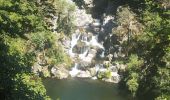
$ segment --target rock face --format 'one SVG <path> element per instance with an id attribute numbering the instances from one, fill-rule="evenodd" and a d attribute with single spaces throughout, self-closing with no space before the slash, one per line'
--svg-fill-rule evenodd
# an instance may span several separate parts
<path id="1" fill-rule="evenodd" d="M 51 75 L 50 76 L 50 71 L 48 70 L 48 66 L 41 66 L 41 65 L 37 63 L 36 62 L 32 68 L 32 72 L 36 74 L 37 75 L 44 77 L 50 77 Z"/>
<path id="2" fill-rule="evenodd" d="M 87 25 L 93 21 L 93 20 L 90 14 L 86 14 L 86 10 L 82 9 L 76 9 L 75 14 L 75 19 L 76 17 L 75 21 L 75 25 L 79 27 L 83 27 Z"/>
<path id="3" fill-rule="evenodd" d="M 110 64 L 109 65 L 108 67 L 104 67 L 103 64 L 98 64 L 94 66 L 96 67 L 87 68 L 89 67 L 84 68 L 83 70 L 78 68 L 81 67 L 77 64 L 76 64 L 69 73 L 72 77 L 88 78 L 95 79 L 104 80 L 102 81 L 117 83 L 120 81 L 120 75 L 119 77 L 117 66 L 114 66 Z"/>
<path id="4" fill-rule="evenodd" d="M 77 46 L 76 44 L 73 48 L 73 53 L 83 54 L 85 52 L 87 52 L 85 51 L 89 48 L 88 47 L 85 42 L 79 41 L 78 40 Z"/>
<path id="5" fill-rule="evenodd" d="M 76 6 L 76 10 L 74 14 L 75 19 L 74 23 L 77 28 L 73 34 L 72 32 L 72 35 L 70 39 L 63 38 L 61 39 L 61 43 L 63 46 L 66 53 L 73 59 L 74 63 L 74 65 L 71 70 L 66 69 L 64 66 L 60 66 L 56 67 L 57 66 L 49 67 L 44 67 L 47 63 L 46 58 L 44 58 L 41 54 L 38 59 L 38 63 L 32 68 L 34 73 L 40 74 L 38 73 L 42 72 L 45 77 L 49 77 L 51 76 L 60 79 L 68 78 L 69 76 L 74 77 L 87 78 L 103 80 L 103 81 L 110 82 L 118 83 L 120 81 L 120 77 L 118 73 L 118 70 L 124 71 L 126 66 L 118 64 L 112 65 L 110 62 L 114 59 L 112 58 L 117 58 L 121 56 L 120 52 L 122 51 L 122 48 L 115 45 L 114 46 L 114 47 L 119 50 L 113 52 L 109 52 L 114 50 L 110 50 L 110 44 L 114 41 L 110 41 L 112 36 L 112 29 L 114 25 L 113 21 L 115 17 L 108 15 L 109 16 L 104 15 L 103 18 L 99 19 L 94 19 L 91 14 L 87 14 L 85 9 L 79 9 Z M 84 0 L 86 6 L 91 7 L 93 7 L 93 0 Z M 57 18 L 54 16 L 54 22 L 56 23 Z M 53 25 L 55 30 L 56 25 Z M 72 3 L 74 3 L 70 0 L 68 0 Z M 106 42 L 107 39 L 110 42 Z"/>
<path id="6" fill-rule="evenodd" d="M 37 63 L 35 63 L 32 67 L 32 72 L 38 75 L 40 74 L 38 73 L 42 71 L 42 66 L 41 66 Z"/>
<path id="7" fill-rule="evenodd" d="M 68 70 L 64 68 L 52 67 L 51 72 L 54 78 L 55 77 L 59 79 L 61 79 L 68 78 L 69 74 Z"/>

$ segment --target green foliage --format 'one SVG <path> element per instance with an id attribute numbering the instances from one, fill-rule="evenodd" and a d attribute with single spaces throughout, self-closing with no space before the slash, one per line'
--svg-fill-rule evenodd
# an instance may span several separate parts
<path id="1" fill-rule="evenodd" d="M 56 31 L 61 33 L 62 32 L 69 35 L 70 34 L 72 33 L 75 27 L 73 22 L 74 18 L 73 16 L 74 16 L 73 14 L 75 9 L 75 5 L 74 4 L 70 4 L 68 1 L 64 0 L 55 0 L 54 3 L 55 6 L 58 14 L 59 20 L 58 18 L 57 25 L 58 23 Z"/>
<path id="2" fill-rule="evenodd" d="M 143 60 L 139 60 L 138 56 L 136 55 L 131 55 L 129 59 L 129 63 L 128 61 L 127 66 L 126 72 L 127 71 L 126 77 L 124 81 L 125 81 L 128 88 L 128 90 L 130 90 L 134 98 L 136 95 L 136 93 L 138 89 L 139 84 L 138 79 L 139 81 L 139 76 L 140 74 L 139 73 L 141 69 L 141 67 L 143 64 Z"/>
<path id="3" fill-rule="evenodd" d="M 39 32 L 30 34 L 30 36 L 31 34 L 30 39 L 34 46 L 35 44 L 36 48 L 36 49 L 42 51 L 42 50 L 50 48 L 54 45 L 55 45 L 55 41 L 57 41 L 57 39 L 55 35 L 53 35 L 55 34 L 48 31 L 43 31 L 45 32 Z"/>
<path id="4" fill-rule="evenodd" d="M 56 24 L 56 28 L 55 31 L 57 31 L 59 33 L 63 33 L 67 35 L 69 35 L 73 32 L 75 28 L 74 21 L 74 15 L 75 7 L 74 3 L 70 3 L 69 1 L 65 0 L 47 0 L 45 1 L 41 1 L 43 8 L 44 13 L 43 11 L 44 16 L 46 16 L 49 20 L 51 20 L 49 19 L 53 17 L 49 14 L 51 13 L 56 16 L 57 20 L 58 21 L 54 22 Z M 51 27 L 51 23 L 49 26 Z"/>
<path id="5" fill-rule="evenodd" d="M 111 78 L 111 71 L 108 70 L 103 72 L 98 72 L 97 78 L 98 77 L 99 79 L 106 78 Z"/>
<path id="6" fill-rule="evenodd" d="M 46 95 L 46 91 L 42 83 L 41 79 L 37 77 L 32 75 L 22 74 L 17 74 L 14 80 L 16 81 L 16 82 L 13 92 L 14 96 L 13 94 L 13 98 L 17 99 L 32 100 L 38 99 L 39 100 L 49 100 L 51 99 L 47 96 Z"/>
<path id="7" fill-rule="evenodd" d="M 43 52 L 44 56 L 47 57 L 48 57 L 48 64 L 53 65 L 57 65 L 63 63 L 65 63 L 67 67 L 71 66 L 72 62 L 70 58 L 69 58 L 67 54 L 65 54 L 63 50 L 61 45 L 57 44 L 58 40 L 57 37 L 58 36 L 53 33 L 46 31 L 45 32 L 41 32 L 35 33 L 30 34 L 31 44 L 33 48 L 35 45 L 35 51 L 38 50 L 39 52 Z"/>
<path id="8" fill-rule="evenodd" d="M 26 40 L 19 38 L 12 38 L 8 36 L 2 35 L 4 36 L 2 41 L 0 41 L 1 44 L 0 45 L 2 47 L 0 51 L 0 61 L 2 62 L 0 68 L 0 89 L 1 99 L 12 100 L 10 99 L 16 100 L 21 99 L 28 100 L 43 99 L 48 98 L 46 95 L 44 86 L 42 84 L 40 79 L 36 78 L 38 80 L 34 80 L 34 76 L 30 74 L 31 72 L 31 67 L 35 60 L 34 59 L 35 56 L 30 53 L 26 52 L 27 50 L 27 45 L 25 45 L 26 41 Z"/>
<path id="9" fill-rule="evenodd" d="M 57 65 L 64 64 L 64 66 L 69 68 L 70 66 L 71 68 L 72 61 L 68 55 L 64 53 L 64 52 L 61 47 L 57 47 L 49 49 L 49 52 L 48 50 L 46 54 L 49 59 L 49 64 L 53 65 Z"/>
<path id="10" fill-rule="evenodd" d="M 65 63 L 65 59 L 66 61 L 67 59 L 66 55 L 67 57 L 66 53 L 65 55 L 61 47 L 57 46 L 59 47 L 54 47 L 48 50 L 50 51 L 47 51 L 47 55 L 51 60 L 51 64 L 55 64 L 56 65 L 61 63 Z"/>
<path id="11" fill-rule="evenodd" d="M 117 20 L 120 25 L 127 25 L 131 22 L 130 21 L 134 20 L 135 16 L 135 14 L 131 11 L 129 7 L 121 7 L 117 10 L 119 10 L 117 13 Z"/>
<path id="12" fill-rule="evenodd" d="M 134 98 L 136 94 L 136 92 L 137 90 L 139 85 L 138 82 L 138 77 L 139 77 L 137 73 L 131 73 L 131 75 L 127 82 L 126 83 L 127 87 L 128 85 L 128 90 L 130 90 L 133 96 Z"/>
<path id="13" fill-rule="evenodd" d="M 154 99 L 157 100 L 169 100 L 170 99 L 170 95 L 162 95 L 156 98 Z"/>
<path id="14" fill-rule="evenodd" d="M 72 17 L 72 13 L 74 9 L 74 5 L 70 5 L 66 0 L 55 0 L 55 3 L 50 0 L 40 2 L 32 0 L 0 0 L 0 60 L 1 64 L 0 69 L 0 99 L 11 100 L 49 100 L 50 98 L 46 96 L 46 91 L 41 81 L 41 79 L 33 75 L 31 71 L 31 66 L 36 62 L 36 58 L 37 52 L 44 53 L 45 57 L 49 57 L 49 59 L 52 59 L 55 64 L 64 63 L 64 61 L 67 65 L 71 65 L 71 59 L 63 52 L 62 47 L 58 45 L 58 41 L 57 36 L 48 30 L 44 20 L 50 12 L 59 17 L 57 23 L 59 32 L 71 33 L 73 26 Z M 47 68 L 44 72 L 45 77 L 50 75 Z"/>
<path id="15" fill-rule="evenodd" d="M 11 0 L 5 1 L 7 0 L 1 0 L 0 5 L 0 26 L 1 28 L 0 32 L 3 33 L 14 36 L 18 34 L 19 35 L 23 35 L 25 33 L 32 32 L 30 31 L 42 30 L 43 23 L 42 21 L 41 14 L 39 13 L 37 13 L 38 7 L 35 6 L 36 3 L 32 1 L 15 1 Z"/>
<path id="16" fill-rule="evenodd" d="M 142 65 L 143 64 L 143 60 L 139 60 L 138 56 L 136 55 L 131 55 L 129 58 L 129 62 L 127 64 L 128 67 L 127 68 L 128 71 L 138 71 Z"/>
<path id="17" fill-rule="evenodd" d="M 34 77 L 31 73 L 31 67 L 35 61 L 35 54 L 34 52 L 30 52 L 30 49 L 27 35 L 24 35 L 27 33 L 40 31 L 45 30 L 44 23 L 42 19 L 41 11 L 40 10 L 37 6 L 35 1 L 25 0 L 24 1 L 18 0 L 1 0 L 0 3 L 0 60 L 1 64 L 0 69 L 0 97 L 1 99 L 10 100 L 16 100 L 20 99 L 24 100 L 47 99 L 49 98 L 46 96 L 44 85 L 43 87 L 41 80 L 37 78 L 34 80 L 35 75 Z"/>

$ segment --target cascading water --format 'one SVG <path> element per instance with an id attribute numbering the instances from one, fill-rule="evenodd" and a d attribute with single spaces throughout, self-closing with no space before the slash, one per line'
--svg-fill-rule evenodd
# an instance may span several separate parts
<path id="1" fill-rule="evenodd" d="M 98 42 L 98 34 L 97 30 L 94 34 L 92 31 L 88 31 L 87 28 L 90 29 L 99 30 L 100 30 L 99 28 L 101 24 L 99 19 L 94 19 L 88 14 L 86 14 L 85 10 L 82 10 L 78 9 L 77 11 L 77 15 L 76 20 L 81 22 L 75 22 L 77 23 L 77 27 L 79 27 L 72 36 L 70 43 L 69 55 L 70 55 L 73 60 L 74 58 L 75 65 L 69 73 L 71 77 L 88 77 L 93 79 L 97 79 L 98 78 L 97 74 L 100 72 L 101 73 L 105 73 L 109 71 L 110 71 L 111 75 L 110 73 L 111 78 L 106 80 L 107 82 L 109 79 L 109 82 L 115 82 L 115 83 L 119 81 L 119 76 L 117 72 L 118 71 L 112 71 L 110 68 L 116 67 L 111 65 L 111 67 L 107 68 L 103 66 L 105 65 L 101 62 L 99 63 L 96 59 L 95 61 L 95 57 L 100 57 L 101 59 L 105 58 L 105 50 L 103 46 L 103 44 Z M 95 75 L 90 75 L 89 73 L 93 71 L 89 69 L 93 67 Z M 99 51 L 97 50 L 102 50 L 100 53 L 96 53 Z M 85 64 L 80 64 L 83 62 Z M 81 69 L 82 67 L 83 69 L 83 70 Z M 80 15 L 82 16 L 79 16 Z M 98 55 L 100 56 L 97 56 Z M 115 80 L 112 80 L 113 79 Z"/>
<path id="2" fill-rule="evenodd" d="M 72 77 L 74 77 L 80 72 L 77 67 L 78 67 L 78 64 L 76 62 L 74 66 L 72 69 L 69 73 L 71 76 Z"/>
<path id="3" fill-rule="evenodd" d="M 111 71 L 111 76 L 117 79 L 113 82 L 119 82 L 116 80 L 119 80 L 119 76 L 117 73 L 117 71 L 114 72 L 112 71 L 108 68 L 104 67 L 105 66 L 104 62 L 105 56 L 105 52 L 106 52 L 104 47 L 103 44 L 98 41 L 99 33 L 102 28 L 103 24 L 102 24 L 100 19 L 93 19 L 91 14 L 87 14 L 85 9 L 82 9 L 76 8 L 75 16 L 75 24 L 77 27 L 76 31 L 72 34 L 71 39 L 72 40 L 66 40 L 66 44 L 67 49 L 64 50 L 70 55 L 70 56 L 73 60 L 74 64 L 75 63 L 73 67 L 69 73 L 71 77 L 88 77 L 93 79 L 97 79 L 99 77 L 97 76 L 99 72 Z M 53 25 L 52 29 L 56 34 L 57 23 L 58 17 L 52 14 L 51 16 L 53 17 L 51 22 Z M 107 23 L 110 17 L 104 22 L 104 24 Z M 70 3 L 73 3 L 72 0 L 69 0 Z M 57 71 L 52 69 L 53 73 Z M 69 44 L 71 45 L 67 45 L 67 44 Z"/>
<path id="4" fill-rule="evenodd" d="M 79 41 L 80 34 L 74 34 L 72 35 L 71 44 L 71 48 L 69 50 L 69 55 L 72 57 L 76 56 L 75 55 L 75 53 L 73 53 L 73 48 L 77 43 L 78 39 Z"/>

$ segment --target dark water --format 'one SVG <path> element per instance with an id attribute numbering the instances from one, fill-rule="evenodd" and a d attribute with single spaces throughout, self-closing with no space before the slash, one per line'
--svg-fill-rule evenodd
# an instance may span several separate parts
<path id="1" fill-rule="evenodd" d="M 66 79 L 62 80 L 52 79 L 48 78 L 50 79 L 44 79 L 44 81 L 43 81 L 47 91 L 47 95 L 48 95 L 54 100 L 130 100 L 132 99 L 128 98 L 127 94 L 119 90 L 117 84 L 109 83 L 102 82 L 97 80 L 83 79 L 74 79 L 76 78 L 70 79 Z"/>

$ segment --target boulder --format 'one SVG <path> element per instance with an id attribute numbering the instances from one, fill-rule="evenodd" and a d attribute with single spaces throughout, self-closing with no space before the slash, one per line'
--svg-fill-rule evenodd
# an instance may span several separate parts
<path id="1" fill-rule="evenodd" d="M 96 76 L 97 72 L 95 67 L 87 69 L 89 70 L 90 74 L 92 77 L 95 76 Z"/>
<path id="2" fill-rule="evenodd" d="M 38 75 L 40 74 L 38 73 L 42 71 L 42 66 L 41 66 L 37 63 L 35 63 L 32 67 L 32 72 Z"/>
<path id="3" fill-rule="evenodd" d="M 110 65 L 110 61 L 104 61 L 103 63 L 106 68 L 108 68 Z"/>
<path id="4" fill-rule="evenodd" d="M 77 43 L 73 48 L 73 53 L 82 54 L 86 51 L 87 51 L 88 47 L 85 42 L 79 41 Z"/>
<path id="5" fill-rule="evenodd" d="M 77 76 L 77 77 L 84 78 L 90 78 L 91 76 L 90 72 L 86 70 L 87 71 L 80 71 Z"/>
<path id="6" fill-rule="evenodd" d="M 86 11 L 83 9 L 76 9 L 75 14 L 75 19 L 76 17 L 75 21 L 75 25 L 79 27 L 84 26 L 92 22 L 93 20 L 92 16 L 90 14 L 86 14 Z"/>
<path id="7" fill-rule="evenodd" d="M 70 48 L 70 41 L 68 40 L 62 40 L 62 44 L 64 47 L 65 48 Z"/>
<path id="8" fill-rule="evenodd" d="M 108 82 L 115 83 L 111 78 L 103 78 L 102 81 Z"/>
<path id="9" fill-rule="evenodd" d="M 66 69 L 62 67 L 58 68 L 57 67 L 53 67 L 51 70 L 51 72 L 54 76 L 55 77 L 59 79 L 63 79 L 68 77 L 69 75 L 69 71 Z"/>
<path id="10" fill-rule="evenodd" d="M 102 68 L 98 70 L 97 74 L 97 78 L 100 79 L 106 78 L 110 77 L 110 71 L 105 68 Z"/>
<path id="11" fill-rule="evenodd" d="M 116 66 L 111 65 L 109 68 L 109 70 L 111 70 L 113 72 L 117 72 L 118 70 Z"/>
<path id="12" fill-rule="evenodd" d="M 48 66 L 44 66 L 43 65 L 42 70 L 41 72 L 43 77 L 50 77 L 50 71 L 48 70 Z"/>
<path id="13" fill-rule="evenodd" d="M 116 66 L 111 66 L 108 68 L 100 68 L 97 73 L 97 78 L 102 80 L 108 82 L 118 83 L 120 80 L 119 73 L 118 75 Z"/>
<path id="14" fill-rule="evenodd" d="M 89 8 L 93 7 L 93 1 L 95 0 L 84 0 L 84 1 L 88 8 L 89 6 Z"/>
<path id="15" fill-rule="evenodd" d="M 90 65 L 90 63 L 86 62 L 79 62 L 79 64 L 77 65 L 79 65 L 78 69 L 81 70 L 87 70 L 87 69 Z"/>
<path id="16" fill-rule="evenodd" d="M 39 65 L 42 66 L 46 66 L 47 65 L 47 61 L 44 56 L 44 55 L 40 53 L 41 54 L 38 54 L 37 60 Z"/>

